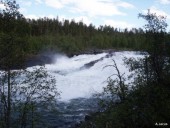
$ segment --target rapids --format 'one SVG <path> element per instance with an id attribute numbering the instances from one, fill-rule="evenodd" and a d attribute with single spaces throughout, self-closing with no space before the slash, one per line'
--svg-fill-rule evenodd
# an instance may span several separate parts
<path id="1" fill-rule="evenodd" d="M 51 75 L 55 76 L 57 83 L 56 87 L 60 93 L 60 101 L 68 101 L 72 99 L 81 98 L 89 98 L 95 93 L 102 92 L 103 87 L 107 85 L 107 78 L 113 74 L 116 73 L 115 68 L 111 67 L 104 68 L 105 66 L 114 64 L 113 63 L 113 59 L 115 60 L 118 67 L 121 73 L 121 74 L 125 73 L 125 76 L 129 75 L 129 72 L 125 65 L 124 66 L 123 59 L 124 57 L 131 58 L 129 57 L 139 58 L 143 56 L 138 52 L 128 51 L 124 51 L 122 52 L 104 53 L 93 55 L 86 54 L 82 55 L 75 56 L 71 58 L 66 57 L 68 56 L 60 55 L 56 55 L 55 58 L 55 63 L 45 65 L 48 71 Z M 114 79 L 115 77 L 116 76 L 111 77 Z"/>
<path id="2" fill-rule="evenodd" d="M 98 102 L 94 96 L 93 98 L 93 94 L 99 93 L 103 91 L 103 87 L 107 86 L 107 78 L 113 74 L 117 73 L 115 69 L 109 66 L 105 68 L 105 66 L 113 64 L 113 59 L 114 59 L 121 74 L 125 73 L 125 77 L 129 75 L 130 73 L 127 67 L 125 66 L 123 61 L 124 57 L 131 58 L 129 57 L 140 58 L 145 56 L 141 52 L 127 51 L 123 51 L 119 52 L 108 52 L 97 54 L 85 54 L 74 56 L 70 58 L 64 55 L 59 54 L 51 56 L 54 57 L 54 63 L 45 65 L 47 71 L 50 75 L 54 76 L 57 82 L 56 87 L 60 94 L 60 98 L 55 100 L 57 100 L 57 107 L 56 105 L 57 110 L 56 112 L 52 111 L 48 112 L 45 110 L 39 109 L 41 113 L 41 122 L 38 127 L 61 128 L 72 128 L 78 123 L 85 119 L 89 113 L 97 111 L 98 107 Z M 30 72 L 34 67 L 29 67 Z M 113 80 L 116 76 L 112 76 Z"/>

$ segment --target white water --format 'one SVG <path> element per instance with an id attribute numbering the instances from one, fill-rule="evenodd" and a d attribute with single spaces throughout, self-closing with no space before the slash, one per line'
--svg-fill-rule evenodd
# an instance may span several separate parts
<path id="1" fill-rule="evenodd" d="M 113 59 L 117 62 L 116 63 L 122 75 L 124 72 L 127 76 L 129 73 L 128 69 L 125 66 L 122 59 L 125 57 L 129 58 L 130 57 L 135 57 L 135 58 L 144 56 L 138 53 L 134 52 L 115 52 L 112 56 L 108 58 L 104 58 L 104 59 L 99 61 L 89 68 L 87 68 L 79 69 L 85 65 L 86 64 L 90 62 L 101 58 L 106 56 L 107 54 L 108 53 L 104 53 L 95 55 L 83 55 L 75 56 L 71 58 L 69 58 L 65 56 L 56 56 L 55 60 L 56 60 L 55 64 L 46 65 L 46 67 L 49 73 L 55 76 L 57 81 L 57 88 L 60 93 L 60 100 L 63 101 L 69 101 L 70 99 L 79 98 L 89 98 L 93 94 L 102 91 L 103 87 L 107 85 L 106 81 L 109 76 L 115 73 L 116 73 L 115 69 L 112 67 L 103 68 L 107 65 L 109 65 L 113 64 L 112 58 Z"/>

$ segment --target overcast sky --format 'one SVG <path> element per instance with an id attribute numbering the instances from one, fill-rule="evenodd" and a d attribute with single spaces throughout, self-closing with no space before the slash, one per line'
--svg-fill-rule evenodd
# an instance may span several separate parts
<path id="1" fill-rule="evenodd" d="M 143 27 L 144 23 L 144 20 L 140 19 L 138 19 L 138 14 L 141 13 L 146 13 L 148 8 L 149 9 L 155 13 L 167 16 L 167 22 L 170 26 L 170 0 L 16 0 L 17 2 L 20 6 L 20 11 L 25 17 L 30 18 L 35 18 L 44 17 L 55 18 L 58 16 L 60 20 L 65 19 L 73 19 L 77 22 L 81 20 L 88 25 L 91 23 L 98 27 L 100 25 L 109 25 L 122 28 Z M 168 32 L 170 29 L 170 27 L 168 27 Z"/>

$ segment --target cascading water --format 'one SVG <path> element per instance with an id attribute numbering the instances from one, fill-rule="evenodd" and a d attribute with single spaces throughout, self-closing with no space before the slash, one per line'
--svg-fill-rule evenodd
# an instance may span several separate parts
<path id="1" fill-rule="evenodd" d="M 125 51 L 123 52 L 118 52 L 104 53 L 92 55 L 87 54 L 75 56 L 70 58 L 66 56 L 62 55 L 55 55 L 55 63 L 51 64 L 45 64 L 47 71 L 50 75 L 54 76 L 57 82 L 56 87 L 60 94 L 60 98 L 58 99 L 58 103 L 57 108 L 58 112 L 48 112 L 45 110 L 41 111 L 43 126 L 43 128 L 46 123 L 46 127 L 59 128 L 68 128 L 74 126 L 78 122 L 84 119 L 85 116 L 90 112 L 94 112 L 98 109 L 97 100 L 93 96 L 93 94 L 99 93 L 103 91 L 103 87 L 107 86 L 107 78 L 113 74 L 117 73 L 115 69 L 111 66 L 104 68 L 105 66 L 113 64 L 113 59 L 114 59 L 121 74 L 125 73 L 125 76 L 131 74 L 124 64 L 123 59 L 124 57 L 128 58 L 132 57 L 137 58 L 145 57 L 139 52 Z M 28 68 L 30 71 L 34 68 L 30 67 Z M 115 80 L 115 75 L 111 77 Z"/>
<path id="2" fill-rule="evenodd" d="M 46 65 L 46 67 L 50 74 L 54 75 L 56 77 L 58 90 L 61 92 L 60 96 L 61 96 L 60 100 L 63 101 L 69 101 L 70 99 L 81 98 L 89 98 L 93 93 L 97 93 L 102 91 L 103 87 L 107 85 L 107 81 L 106 83 L 107 78 L 116 72 L 114 68 L 112 67 L 103 68 L 107 65 L 112 65 L 113 63 L 112 59 L 114 59 L 116 62 L 121 74 L 125 73 L 127 75 L 129 74 L 128 70 L 125 66 L 123 62 L 123 58 L 126 57 L 128 58 L 133 57 L 138 58 L 136 57 L 141 57 L 144 55 L 141 55 L 136 52 L 117 52 L 113 53 L 103 53 L 95 55 L 80 55 L 69 58 L 65 56 L 57 56 L 55 60 L 56 60 L 54 64 Z M 113 78 L 114 80 L 114 75 Z"/>
<path id="3" fill-rule="evenodd" d="M 49 64 L 45 65 L 49 73 L 55 77 L 57 81 L 57 88 L 60 93 L 60 98 L 58 102 L 58 110 L 62 113 L 57 116 L 55 116 L 52 114 L 45 118 L 53 117 L 52 120 L 48 120 L 48 124 L 49 122 L 54 125 L 51 125 L 57 128 L 67 128 L 75 125 L 75 123 L 80 121 L 83 120 L 86 115 L 90 112 L 95 112 L 97 109 L 97 101 L 93 98 L 93 94 L 102 92 L 103 88 L 107 85 L 107 78 L 113 74 L 117 73 L 115 69 L 111 67 L 104 68 L 105 66 L 114 64 L 113 63 L 113 59 L 114 59 L 119 69 L 121 74 L 125 73 L 125 77 L 126 76 L 130 74 L 128 70 L 124 64 L 123 59 L 124 57 L 131 58 L 129 57 L 140 58 L 144 56 L 139 53 L 140 52 L 132 52 L 126 51 L 122 52 L 104 53 L 93 55 L 87 55 L 89 54 L 75 56 L 71 58 L 69 58 L 65 56 L 60 55 L 56 55 L 54 64 Z M 111 77 L 114 79 L 115 77 L 116 76 Z"/>

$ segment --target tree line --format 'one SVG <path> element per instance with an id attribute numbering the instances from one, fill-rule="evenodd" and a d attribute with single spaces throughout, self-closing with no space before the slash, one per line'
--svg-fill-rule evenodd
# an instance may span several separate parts
<path id="1" fill-rule="evenodd" d="M 24 44 L 26 46 L 24 50 L 30 54 L 36 54 L 42 50 L 51 50 L 64 52 L 68 54 L 74 54 L 91 49 L 122 49 L 141 50 L 145 50 L 149 47 L 147 42 L 148 42 L 146 37 L 147 31 L 141 28 L 123 29 L 118 28 L 107 25 L 96 27 L 92 24 L 87 25 L 82 22 L 84 21 L 75 22 L 74 19 L 70 21 L 66 19 L 60 21 L 58 17 L 51 19 L 47 17 L 36 19 L 27 19 L 23 16 L 13 20 L 12 24 L 0 13 L 0 34 L 10 30 L 11 28 L 15 26 L 15 32 L 23 38 L 28 41 Z M 166 38 L 165 36 L 166 41 L 170 39 L 170 34 L 166 32 Z"/>

